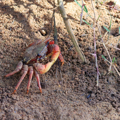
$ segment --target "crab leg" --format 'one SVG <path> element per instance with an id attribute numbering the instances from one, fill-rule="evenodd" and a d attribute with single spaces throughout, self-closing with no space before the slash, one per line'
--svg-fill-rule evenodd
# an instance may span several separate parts
<path id="1" fill-rule="evenodd" d="M 7 77 L 8 77 L 18 72 L 22 69 L 23 65 L 22 61 L 20 61 L 17 66 L 15 70 L 12 72 L 4 76 Z"/>
<path id="2" fill-rule="evenodd" d="M 35 76 L 37 80 L 37 81 L 39 88 L 41 94 L 42 92 L 42 91 L 40 83 L 40 79 L 39 75 L 35 69 Z"/>
<path id="3" fill-rule="evenodd" d="M 33 75 L 33 67 L 31 65 L 29 68 L 29 79 L 27 87 L 27 93 L 29 93 L 29 90 L 31 82 Z"/>
<path id="4" fill-rule="evenodd" d="M 38 72 L 40 72 L 40 74 L 43 74 L 47 72 L 58 58 L 60 54 L 60 50 L 58 45 L 54 44 L 55 45 L 52 45 L 50 49 L 52 49 L 52 51 L 51 62 L 49 62 L 45 65 L 44 65 L 40 63 L 34 63 L 33 65 Z"/>
<path id="5" fill-rule="evenodd" d="M 59 57 L 58 57 L 62 64 L 62 67 L 64 63 L 64 59 L 61 53 L 60 53 Z"/>
<path id="6" fill-rule="evenodd" d="M 13 95 L 17 90 L 23 80 L 26 75 L 28 71 L 28 67 L 29 66 L 25 65 L 23 67 L 23 74 L 20 79 L 16 87 L 15 88 L 14 93 L 13 91 Z"/>

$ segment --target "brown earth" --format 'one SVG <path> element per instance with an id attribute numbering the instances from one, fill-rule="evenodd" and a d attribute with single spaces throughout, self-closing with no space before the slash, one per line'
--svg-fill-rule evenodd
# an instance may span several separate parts
<path id="1" fill-rule="evenodd" d="M 103 60 L 102 55 L 103 55 L 109 60 L 107 53 L 99 37 L 100 35 L 96 27 L 97 49 L 98 63 L 100 75 L 99 84 L 98 88 L 96 85 L 96 73 L 95 60 L 92 54 L 94 50 L 93 29 L 86 24 L 80 25 L 80 17 L 81 9 L 74 1 L 70 1 L 64 2 L 65 8 L 67 13 L 74 33 L 78 41 L 79 45 L 86 56 L 87 62 L 86 64 L 82 64 L 79 60 L 69 36 L 64 25 L 64 23 L 58 10 L 57 9 L 55 14 L 58 37 L 58 44 L 61 48 L 61 52 L 65 60 L 65 63 L 63 67 L 61 67 L 61 72 L 59 71 L 59 67 L 57 62 L 53 65 L 49 72 L 43 75 L 40 75 L 42 88 L 42 93 L 40 95 L 36 80 L 34 77 L 31 85 L 29 94 L 26 94 L 27 83 L 28 81 L 28 75 L 24 80 L 18 90 L 16 94 L 11 94 L 13 91 L 20 78 L 21 74 L 19 73 L 7 78 L 3 76 L 13 70 L 14 70 L 17 64 L 22 58 L 23 53 L 25 48 L 32 42 L 38 39 L 45 39 L 49 35 L 42 35 L 40 29 L 45 28 L 48 34 L 51 31 L 51 21 L 53 10 L 54 5 L 52 0 L 1 0 L 0 3 L 0 68 L 0 120 L 120 120 L 120 77 L 113 68 L 110 73 L 108 72 L 109 66 L 107 62 Z M 108 33 L 104 37 L 104 41 L 108 49 L 112 59 L 115 57 L 118 70 L 120 72 L 120 51 L 110 46 L 111 44 L 120 48 L 120 37 L 118 34 L 118 26 L 120 26 L 120 11 L 114 9 L 110 10 L 108 6 L 103 5 L 95 3 L 96 18 L 100 15 L 98 22 L 100 26 L 104 26 L 109 27 L 110 23 L 111 15 L 112 17 L 112 31 L 110 35 L 108 41 Z M 91 2 L 86 0 L 86 6 L 90 15 L 94 18 L 92 9 Z M 91 24 L 93 23 L 92 19 L 87 16 L 84 11 L 83 16 L 84 20 Z M 52 29 L 51 37 L 53 37 L 53 31 Z M 103 29 L 101 33 L 106 33 Z"/>

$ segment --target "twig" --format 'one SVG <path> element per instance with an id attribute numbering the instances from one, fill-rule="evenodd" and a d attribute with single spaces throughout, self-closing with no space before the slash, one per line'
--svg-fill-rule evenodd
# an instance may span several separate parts
<path id="1" fill-rule="evenodd" d="M 114 64 L 112 64 L 118 75 L 120 76 L 120 73 Z M 106 61 L 110 64 L 112 63 L 105 58 L 104 60 Z"/>
<path id="2" fill-rule="evenodd" d="M 82 51 L 79 46 L 74 34 L 73 33 L 72 29 L 68 20 L 67 15 L 64 8 L 63 4 L 63 0 L 57 0 L 59 6 L 59 10 L 61 14 L 65 24 L 67 30 L 70 36 L 74 46 L 75 46 L 75 48 L 79 56 L 79 58 L 83 59 L 82 60 L 82 62 L 86 62 L 86 59 Z"/>
<path id="3" fill-rule="evenodd" d="M 112 64 L 112 60 L 108 50 L 103 40 L 100 28 L 99 27 L 99 23 L 97 23 L 98 30 L 100 34 L 102 43 L 106 51 L 111 62 L 109 69 L 110 72 L 111 70 Z"/>
<path id="4" fill-rule="evenodd" d="M 115 65 L 113 65 L 114 68 L 120 77 L 120 74 Z"/>
<path id="5" fill-rule="evenodd" d="M 109 46 L 116 49 L 116 50 L 120 50 L 120 49 L 112 45 L 107 45 Z"/>
<path id="6" fill-rule="evenodd" d="M 91 1 L 94 14 L 94 20 L 93 18 L 94 25 L 93 25 L 94 39 L 94 53 L 95 61 L 97 72 L 97 87 L 99 83 L 99 72 L 97 60 L 96 48 L 96 44 L 95 31 L 96 17 L 94 7 L 92 0 Z"/>
<path id="7" fill-rule="evenodd" d="M 84 5 L 83 0 L 82 1 L 82 10 L 80 16 L 80 26 L 82 23 L 83 11 Z"/>

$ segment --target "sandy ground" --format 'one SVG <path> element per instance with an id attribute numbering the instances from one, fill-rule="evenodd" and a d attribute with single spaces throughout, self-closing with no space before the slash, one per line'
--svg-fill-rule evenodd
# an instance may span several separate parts
<path id="1" fill-rule="evenodd" d="M 71 26 L 81 48 L 85 55 L 87 60 L 87 64 L 82 64 L 79 60 L 69 36 L 66 30 L 64 23 L 58 10 L 57 9 L 55 14 L 58 39 L 58 44 L 61 48 L 61 52 L 65 60 L 65 64 L 61 68 L 61 73 L 59 70 L 58 61 L 51 67 L 50 71 L 43 75 L 40 75 L 42 88 L 43 93 L 40 93 L 38 88 L 37 83 L 35 78 L 33 78 L 29 94 L 26 94 L 27 85 L 28 81 L 28 76 L 26 76 L 24 80 L 21 84 L 16 94 L 11 94 L 13 91 L 20 78 L 21 74 L 19 73 L 7 78 L 3 76 L 15 69 L 18 61 L 22 60 L 23 53 L 25 48 L 31 43 L 38 39 L 42 39 L 43 40 L 47 38 L 49 33 L 51 30 L 51 21 L 53 10 L 54 5 L 52 0 L 1 0 L 0 3 L 0 68 L 0 120 L 120 120 L 120 77 L 113 68 L 110 73 L 108 72 L 109 66 L 107 62 L 103 60 L 102 55 L 103 55 L 109 60 L 107 53 L 100 39 L 100 35 L 97 28 L 96 29 L 97 49 L 98 63 L 100 75 L 99 84 L 98 88 L 96 85 L 96 73 L 95 60 L 92 54 L 94 50 L 93 29 L 84 23 L 80 26 L 80 17 L 81 9 L 74 1 L 70 1 L 64 2 L 64 4 Z M 110 46 L 117 46 L 120 50 L 120 37 L 118 34 L 118 28 L 120 25 L 120 11 L 114 9 L 110 10 L 108 5 L 95 4 L 96 18 L 100 15 L 98 22 L 100 26 L 105 26 L 109 28 L 111 16 L 112 16 L 112 29 L 108 38 L 108 34 L 104 35 L 106 30 L 101 29 L 102 33 L 104 36 L 104 41 L 108 49 L 112 59 L 115 57 L 118 71 L 120 71 L 120 51 Z M 92 9 L 91 2 L 86 0 L 85 2 L 89 13 L 93 18 L 94 16 Z M 82 18 L 92 25 L 93 23 L 92 19 L 86 15 L 85 11 Z M 41 28 L 45 28 L 48 34 L 47 35 L 43 35 L 40 30 Z M 53 29 L 50 35 L 53 40 Z"/>

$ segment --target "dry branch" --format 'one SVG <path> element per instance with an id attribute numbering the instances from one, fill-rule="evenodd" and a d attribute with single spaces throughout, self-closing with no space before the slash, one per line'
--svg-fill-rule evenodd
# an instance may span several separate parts
<path id="1" fill-rule="evenodd" d="M 58 7 L 63 19 L 67 30 L 70 36 L 74 46 L 78 54 L 80 59 L 82 59 L 82 62 L 86 62 L 86 59 L 82 51 L 79 46 L 74 34 L 73 33 L 71 26 L 68 20 L 68 18 L 63 5 L 63 0 L 59 0 L 57 1 L 59 6 L 60 7 Z"/>

